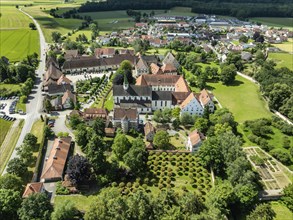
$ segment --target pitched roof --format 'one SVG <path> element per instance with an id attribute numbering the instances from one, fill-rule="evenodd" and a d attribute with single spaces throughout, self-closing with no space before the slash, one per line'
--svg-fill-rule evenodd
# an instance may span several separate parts
<path id="1" fill-rule="evenodd" d="M 156 75 L 150 74 L 152 75 L 142 75 L 137 78 L 136 85 L 141 86 L 174 86 L 176 92 L 186 92 L 190 91 L 188 87 L 187 83 L 183 77 L 184 76 L 174 75 Z"/>
<path id="2" fill-rule="evenodd" d="M 62 75 L 61 69 L 60 71 L 53 63 L 50 63 L 50 64 L 44 76 L 44 81 L 48 81 L 50 79 L 57 81 Z"/>
<path id="3" fill-rule="evenodd" d="M 151 124 L 153 123 L 147 122 L 144 127 L 144 131 L 145 135 L 150 134 L 148 133 L 153 132 L 154 134 L 155 130 L 155 129 L 153 125 Z"/>
<path id="4" fill-rule="evenodd" d="M 209 104 L 207 103 L 213 99 L 211 97 L 207 90 L 203 89 L 200 93 L 199 95 L 199 99 L 202 104 L 203 105 Z"/>
<path id="5" fill-rule="evenodd" d="M 63 74 L 62 75 L 57 81 L 58 86 L 59 85 L 64 84 L 70 84 L 72 81 Z"/>
<path id="6" fill-rule="evenodd" d="M 197 101 L 197 98 L 193 92 L 192 91 L 182 103 L 180 106 L 182 108 L 186 107 L 193 99 L 196 99 Z"/>
<path id="7" fill-rule="evenodd" d="M 131 85 L 130 84 L 127 90 L 124 90 L 123 86 L 121 85 L 114 85 L 113 88 L 113 96 L 151 96 L 152 92 L 152 91 L 151 87 L 147 86 L 143 86 Z"/>
<path id="8" fill-rule="evenodd" d="M 150 67 L 152 75 L 153 74 L 157 74 L 161 73 L 161 69 L 160 68 L 157 64 L 153 63 L 151 63 Z"/>
<path id="9" fill-rule="evenodd" d="M 86 119 L 103 118 L 107 118 L 108 113 L 106 109 L 102 108 L 88 108 L 84 110 L 83 117 Z"/>
<path id="10" fill-rule="evenodd" d="M 115 49 L 113 48 L 96 48 L 95 51 L 95 55 L 96 57 L 100 57 L 104 55 L 109 56 L 113 56 L 115 53 Z"/>
<path id="11" fill-rule="evenodd" d="M 47 179 L 62 178 L 64 170 L 70 148 L 72 138 L 70 137 L 65 137 L 61 138 L 57 138 L 55 139 L 51 150 L 48 159 L 45 163 L 45 166 L 42 173 L 41 178 L 42 179 Z"/>
<path id="12" fill-rule="evenodd" d="M 68 90 L 72 90 L 71 85 L 69 84 L 64 84 L 60 85 L 54 84 L 49 84 L 48 87 L 48 91 L 49 95 L 51 95 L 59 93 L 64 93 Z"/>
<path id="13" fill-rule="evenodd" d="M 174 105 L 179 105 L 189 96 L 190 92 L 172 92 L 173 104 Z"/>
<path id="14" fill-rule="evenodd" d="M 179 65 L 178 61 L 175 59 L 174 55 L 170 52 L 168 52 L 168 53 L 165 57 L 162 62 L 164 63 L 162 64 L 172 63 L 177 66 L 178 65 Z"/>
<path id="15" fill-rule="evenodd" d="M 173 72 L 177 72 L 177 68 L 171 63 L 166 63 L 168 64 L 164 64 L 161 68 L 163 72 L 164 73 Z"/>
<path id="16" fill-rule="evenodd" d="M 75 94 L 73 94 L 70 90 L 66 90 L 66 91 L 62 97 L 62 105 L 65 104 L 65 103 L 68 98 L 74 102 L 75 104 L 76 102 L 76 98 Z"/>
<path id="17" fill-rule="evenodd" d="M 147 56 L 143 55 L 140 55 L 140 59 L 141 57 L 144 61 L 145 59 L 145 61 L 149 66 L 152 62 L 153 63 L 157 64 L 158 62 L 158 57 L 155 55 L 151 55 Z"/>
<path id="18" fill-rule="evenodd" d="M 24 192 L 22 196 L 24 198 L 25 198 L 34 193 L 39 193 L 41 192 L 43 187 L 43 183 L 41 182 L 36 182 L 34 183 L 29 183 L 27 184 Z"/>
<path id="19" fill-rule="evenodd" d="M 152 100 L 157 100 L 172 101 L 172 93 L 169 91 L 153 91 L 152 94 Z"/>
<path id="20" fill-rule="evenodd" d="M 137 109 L 130 109 L 118 108 L 114 108 L 114 117 L 113 115 L 114 120 L 119 120 L 127 118 L 127 119 L 132 120 L 137 120 L 138 116 L 138 114 Z"/>
<path id="21" fill-rule="evenodd" d="M 145 60 L 144 60 L 141 58 L 140 58 L 136 65 L 136 68 L 141 69 L 148 69 L 148 65 Z"/>
<path id="22" fill-rule="evenodd" d="M 189 134 L 189 136 L 192 146 L 193 146 L 199 143 L 203 140 L 204 137 L 199 131 L 195 130 Z"/>

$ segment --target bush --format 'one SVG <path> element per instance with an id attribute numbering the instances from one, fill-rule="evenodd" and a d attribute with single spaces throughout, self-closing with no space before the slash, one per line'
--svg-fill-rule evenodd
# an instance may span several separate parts
<path id="1" fill-rule="evenodd" d="M 124 182 L 120 182 L 122 183 L 119 183 L 119 187 L 121 188 L 125 187 L 125 183 Z"/>
<path id="2" fill-rule="evenodd" d="M 56 194 L 59 195 L 69 195 L 70 193 L 69 189 L 61 185 L 63 184 L 61 182 L 57 182 L 56 187 Z"/>
<path id="3" fill-rule="evenodd" d="M 149 182 L 149 178 L 145 178 L 144 181 L 145 184 L 149 184 L 150 180 Z"/>
<path id="4" fill-rule="evenodd" d="M 143 184 L 142 187 L 146 190 L 148 186 L 146 185 L 148 184 Z"/>
<path id="5" fill-rule="evenodd" d="M 118 186 L 117 182 L 113 182 L 111 185 L 113 186 L 111 187 L 117 187 Z"/>
<path id="6" fill-rule="evenodd" d="M 163 184 L 159 184 L 158 187 L 160 190 L 164 187 Z"/>
<path id="7" fill-rule="evenodd" d="M 286 165 L 291 165 L 292 163 L 291 158 L 290 160 L 290 155 L 286 152 L 281 149 L 273 149 L 275 150 L 272 150 L 271 149 L 270 154 L 282 163 Z"/>
<path id="8" fill-rule="evenodd" d="M 187 190 L 186 186 L 182 186 L 182 190 L 186 192 Z"/>
<path id="9" fill-rule="evenodd" d="M 137 182 L 136 182 L 133 184 L 135 188 L 137 188 L 141 185 Z"/>
<path id="10" fill-rule="evenodd" d="M 129 188 L 131 188 L 132 184 L 133 183 L 129 182 L 125 185 Z"/>
<path id="11" fill-rule="evenodd" d="M 20 97 L 20 103 L 26 103 L 27 101 L 27 96 L 24 95 Z"/>

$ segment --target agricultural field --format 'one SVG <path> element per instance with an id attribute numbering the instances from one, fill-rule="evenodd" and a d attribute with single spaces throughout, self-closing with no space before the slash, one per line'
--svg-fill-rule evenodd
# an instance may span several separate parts
<path id="1" fill-rule="evenodd" d="M 276 27 L 284 27 L 288 28 L 293 29 L 293 18 L 286 18 L 268 17 L 254 17 L 256 18 L 251 18 L 250 21 L 259 22 L 265 25 Z"/>
<path id="2" fill-rule="evenodd" d="M 259 87 L 255 84 L 246 79 L 243 78 L 237 75 L 234 84 L 229 86 L 225 86 L 220 82 L 215 83 L 210 81 L 208 84 L 208 88 L 216 97 L 219 101 L 223 107 L 227 107 L 233 114 L 237 122 L 242 123 L 247 120 L 252 120 L 260 118 L 268 118 L 272 116 L 265 101 L 263 99 L 259 91 Z"/>
<path id="3" fill-rule="evenodd" d="M 285 53 L 269 53 L 269 54 L 268 58 L 276 62 L 277 66 L 277 67 L 281 68 L 282 67 L 286 67 L 292 70 L 293 70 L 293 54 Z"/>
<path id="4" fill-rule="evenodd" d="M 273 44 L 273 46 L 278 48 L 283 51 L 290 53 L 293 53 L 293 38 L 289 38 L 288 41 L 289 42 L 284 42 L 280 44 Z"/>
<path id="5" fill-rule="evenodd" d="M 149 151 L 147 166 L 149 171 L 144 178 L 138 178 L 134 181 L 127 182 L 123 181 L 118 183 L 114 182 L 112 184 L 113 187 L 117 187 L 126 194 L 133 192 L 140 188 L 145 190 L 150 193 L 157 194 L 161 190 L 165 188 L 172 188 L 175 192 L 182 193 L 185 191 L 190 191 L 205 196 L 212 187 L 212 179 L 210 173 L 203 167 L 199 158 L 195 155 L 188 153 L 173 153 Z"/>
<path id="6" fill-rule="evenodd" d="M 1 6 L 0 11 L 2 15 L 0 19 L 0 56 L 6 56 L 11 62 L 20 61 L 29 54 L 35 53 L 39 53 L 39 45 L 38 34 L 37 30 L 31 30 L 29 27 L 29 23 L 32 23 L 31 19 L 18 10 L 13 6 L 8 6 L 4 5 L 6 6 Z"/>
<path id="7" fill-rule="evenodd" d="M 4 140 L 6 135 L 10 128 L 13 123 L 13 122 L 8 121 L 4 120 L 1 117 L 0 119 L 0 149 L 1 147 L 1 146 Z"/>

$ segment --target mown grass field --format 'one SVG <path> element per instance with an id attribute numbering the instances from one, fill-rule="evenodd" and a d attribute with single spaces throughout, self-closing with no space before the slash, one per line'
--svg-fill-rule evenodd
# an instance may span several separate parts
<path id="1" fill-rule="evenodd" d="M 208 83 L 209 88 L 219 101 L 223 107 L 227 107 L 233 114 L 237 122 L 241 123 L 247 120 L 252 120 L 260 118 L 267 118 L 272 115 L 269 110 L 266 103 L 261 96 L 258 86 L 247 80 L 237 75 L 234 85 L 228 86 L 223 85 L 221 82 L 215 83 Z"/>
<path id="2" fill-rule="evenodd" d="M 87 211 L 89 211 L 90 205 L 92 201 L 96 198 L 95 196 L 91 196 L 75 195 L 69 195 L 63 196 L 59 195 L 54 198 L 54 205 L 57 207 L 64 203 L 67 200 L 72 202 L 78 210 Z"/>
<path id="3" fill-rule="evenodd" d="M 292 220 L 293 218 L 293 214 L 285 205 L 280 202 L 274 201 L 275 202 L 271 202 L 272 207 L 276 214 L 275 220 Z"/>
<path id="4" fill-rule="evenodd" d="M 269 53 L 269 54 L 268 58 L 271 59 L 276 62 L 277 66 L 277 67 L 281 68 L 282 67 L 286 67 L 292 70 L 293 70 L 293 54 L 285 53 Z"/>
<path id="5" fill-rule="evenodd" d="M 254 17 L 256 18 L 251 18 L 250 21 L 260 22 L 261 23 L 265 25 L 276 27 L 288 27 L 292 29 L 293 29 L 293 18 L 286 18 L 268 17 Z"/>
<path id="6" fill-rule="evenodd" d="M 4 140 L 6 135 L 10 128 L 13 123 L 13 122 L 8 121 L 4 120 L 1 117 L 0 120 L 0 148 Z"/>
<path id="7" fill-rule="evenodd" d="M 272 45 L 284 51 L 289 53 L 293 53 L 293 38 L 289 38 L 288 41 L 289 42 L 284 42 L 280 44 L 274 44 Z"/>
<path id="8" fill-rule="evenodd" d="M 38 31 L 29 29 L 29 23 L 32 23 L 31 19 L 15 8 L 15 6 L 5 6 L 0 6 L 0 11 L 2 15 L 0 19 L 0 56 L 6 56 L 11 62 L 20 61 L 29 54 L 35 53 L 39 53 L 39 42 Z"/>

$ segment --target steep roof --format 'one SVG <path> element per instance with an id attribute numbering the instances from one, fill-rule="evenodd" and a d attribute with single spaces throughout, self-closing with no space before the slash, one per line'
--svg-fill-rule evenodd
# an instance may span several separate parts
<path id="1" fill-rule="evenodd" d="M 69 84 L 64 84 L 60 85 L 54 84 L 49 84 L 48 87 L 48 91 L 49 95 L 52 95 L 58 93 L 64 93 L 68 90 L 72 90 L 71 85 Z"/>
<path id="2" fill-rule="evenodd" d="M 194 99 L 196 99 L 197 101 L 197 99 L 194 93 L 191 92 L 187 97 L 182 103 L 180 106 L 181 109 L 185 107 Z"/>
<path id="3" fill-rule="evenodd" d="M 48 159 L 45 164 L 41 177 L 41 179 L 47 179 L 62 178 L 64 169 L 67 159 L 70 148 L 72 138 L 70 137 L 64 137 L 62 138 L 57 138 L 55 139 L 51 150 Z"/>
<path id="4" fill-rule="evenodd" d="M 65 59 L 69 59 L 77 57 L 79 55 L 78 50 L 65 50 L 64 57 Z"/>
<path id="5" fill-rule="evenodd" d="M 174 105 L 178 105 L 182 104 L 183 101 L 189 96 L 190 92 L 172 92 L 173 104 Z"/>
<path id="6" fill-rule="evenodd" d="M 66 91 L 62 97 L 62 105 L 65 103 L 68 98 L 72 100 L 74 104 L 75 102 L 76 104 L 76 98 L 75 94 L 73 94 L 70 90 L 66 90 Z"/>
<path id="7" fill-rule="evenodd" d="M 160 68 L 157 64 L 153 63 L 151 63 L 150 67 L 152 75 L 153 74 L 157 74 L 161 73 L 161 69 Z"/>
<path id="8" fill-rule="evenodd" d="M 115 48 L 96 48 L 95 51 L 95 55 L 96 57 L 100 57 L 104 55 L 107 56 L 113 56 L 115 53 Z"/>
<path id="9" fill-rule="evenodd" d="M 203 140 L 204 137 L 199 131 L 195 130 L 189 134 L 189 136 L 192 146 L 193 146 L 199 143 Z"/>
<path id="10" fill-rule="evenodd" d="M 114 117 L 113 115 L 114 120 L 119 120 L 127 118 L 127 119 L 132 120 L 137 120 L 138 116 L 138 114 L 137 109 L 130 109 L 118 108 L 114 108 Z"/>
<path id="11" fill-rule="evenodd" d="M 148 65 L 145 60 L 144 60 L 141 58 L 140 58 L 136 65 L 136 68 L 139 69 L 148 69 Z"/>
<path id="12" fill-rule="evenodd" d="M 173 72 L 177 72 L 177 68 L 171 63 L 167 63 L 165 64 L 161 67 L 161 68 L 163 72 L 164 73 Z"/>
<path id="13" fill-rule="evenodd" d="M 50 79 L 57 81 L 62 75 L 61 69 L 60 71 L 53 63 L 49 63 L 51 64 L 49 65 L 47 70 L 44 76 L 45 81 L 48 81 Z"/>
<path id="14" fill-rule="evenodd" d="M 105 118 L 103 119 L 107 118 L 108 113 L 106 109 L 102 108 L 87 108 L 86 110 L 85 108 L 83 115 L 85 119 L 100 118 Z"/>
<path id="15" fill-rule="evenodd" d="M 27 184 L 24 192 L 22 196 L 24 198 L 25 198 L 32 194 L 36 193 L 40 193 L 42 191 L 43 187 L 43 183 L 41 182 L 36 182 L 32 183 L 29 183 Z"/>
<path id="16" fill-rule="evenodd" d="M 155 129 L 153 125 L 151 124 L 153 123 L 147 122 L 144 127 L 144 131 L 145 135 L 150 134 L 148 133 L 153 132 L 154 134 L 155 130 Z"/>
<path id="17" fill-rule="evenodd" d="M 151 96 L 152 92 L 152 91 L 151 87 L 147 86 L 143 86 L 131 85 L 130 84 L 127 90 L 124 90 L 123 86 L 121 85 L 114 85 L 113 88 L 113 96 Z"/>
<path id="18" fill-rule="evenodd" d="M 174 55 L 170 52 L 168 52 L 168 53 L 165 57 L 162 62 L 164 63 L 162 64 L 166 64 L 171 63 L 175 65 L 176 66 L 180 65 L 179 64 L 177 60 L 175 59 Z"/>
<path id="19" fill-rule="evenodd" d="M 207 103 L 213 99 L 211 97 L 207 90 L 203 89 L 200 93 L 199 95 L 199 99 L 202 104 L 203 105 L 209 104 Z"/>
<path id="20" fill-rule="evenodd" d="M 57 84 L 59 85 L 64 84 L 70 84 L 72 81 L 63 74 L 62 74 L 60 78 L 57 80 Z"/>

